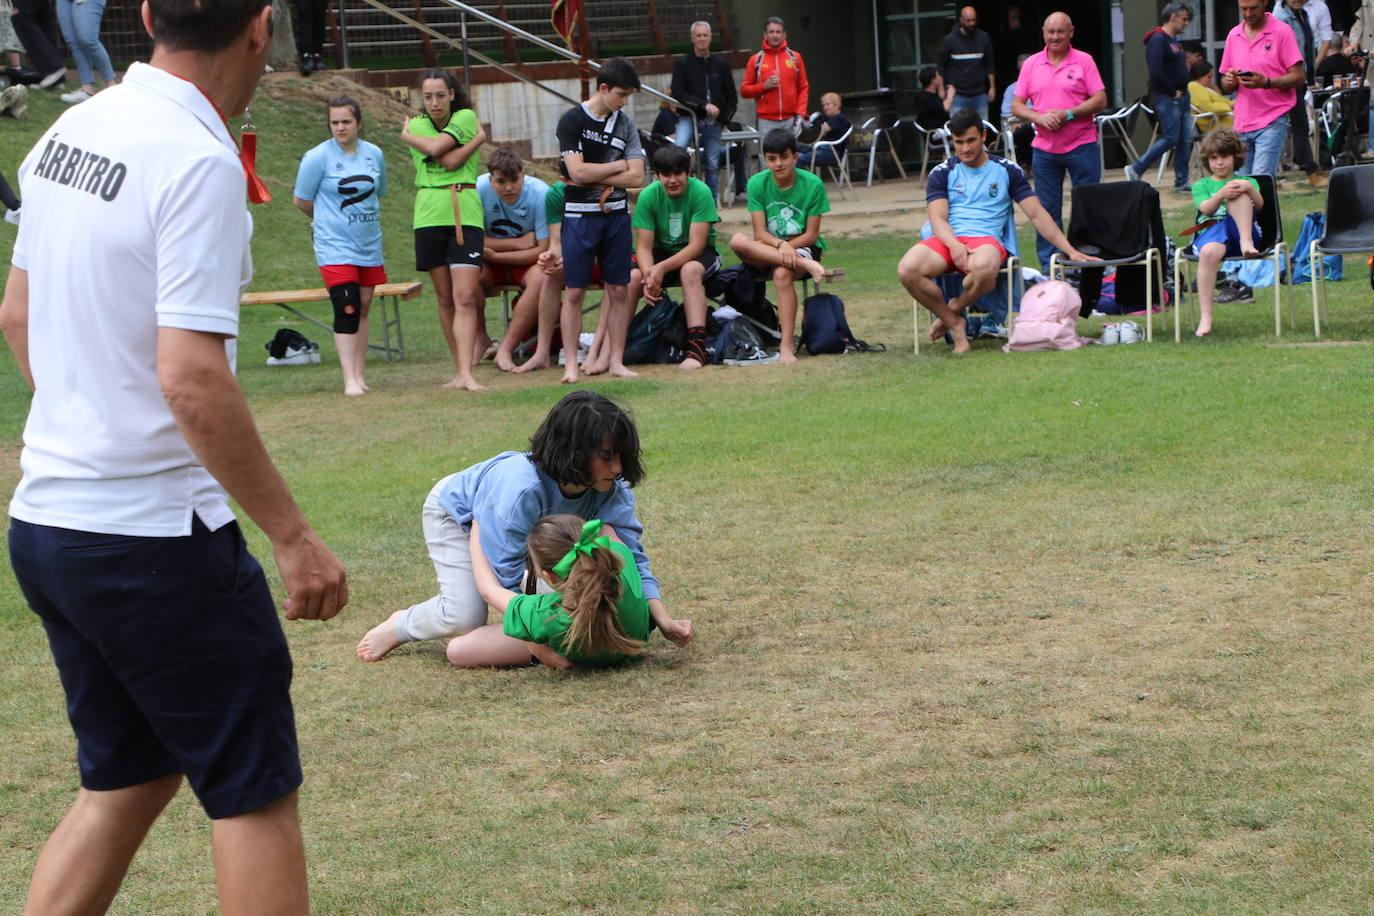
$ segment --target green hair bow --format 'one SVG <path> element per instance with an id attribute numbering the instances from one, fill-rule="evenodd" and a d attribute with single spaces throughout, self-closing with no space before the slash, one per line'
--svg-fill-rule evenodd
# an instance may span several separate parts
<path id="1" fill-rule="evenodd" d="M 584 522 L 578 539 L 570 550 L 554 566 L 552 572 L 562 580 L 568 577 L 579 554 L 591 557 L 597 547 L 609 549 L 611 542 L 608 536 L 599 536 L 603 526 L 602 520 L 593 519 Z"/>

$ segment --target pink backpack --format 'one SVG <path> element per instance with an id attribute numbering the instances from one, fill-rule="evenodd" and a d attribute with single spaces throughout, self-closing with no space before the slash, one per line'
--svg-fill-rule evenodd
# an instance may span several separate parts
<path id="1" fill-rule="evenodd" d="M 1013 326 L 1009 341 L 1003 348 L 1004 352 L 1050 350 L 1054 349 L 1071 350 L 1082 346 L 1088 340 L 1077 335 L 1076 326 L 1082 301 L 1075 289 L 1064 281 L 1051 280 L 1036 284 L 1026 291 L 1021 300 L 1020 311 Z"/>

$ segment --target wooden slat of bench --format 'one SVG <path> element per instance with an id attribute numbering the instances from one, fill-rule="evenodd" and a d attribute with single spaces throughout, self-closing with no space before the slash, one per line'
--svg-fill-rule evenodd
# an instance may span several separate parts
<path id="1" fill-rule="evenodd" d="M 329 300 L 327 288 L 256 292 L 245 293 L 240 300 L 242 306 L 269 304 L 276 305 Z M 374 288 L 374 296 L 381 297 L 395 296 L 404 299 L 412 299 L 419 295 L 423 287 L 421 281 L 410 281 L 383 284 Z"/>

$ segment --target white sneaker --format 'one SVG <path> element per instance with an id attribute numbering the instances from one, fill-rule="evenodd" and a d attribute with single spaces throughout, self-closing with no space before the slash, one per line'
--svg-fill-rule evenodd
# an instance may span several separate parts
<path id="1" fill-rule="evenodd" d="M 297 349 L 293 347 L 288 347 L 283 358 L 267 357 L 266 365 L 275 366 L 307 365 L 321 362 L 318 353 L 308 349 Z"/>
<path id="2" fill-rule="evenodd" d="M 1102 345 L 1115 345 L 1120 343 L 1120 326 L 1116 324 L 1107 324 L 1103 326 L 1101 337 L 1098 342 Z"/>
<path id="3" fill-rule="evenodd" d="M 73 92 L 65 93 L 59 96 L 60 100 L 69 104 L 78 104 L 92 98 L 93 94 L 83 89 L 79 88 Z"/>
<path id="4" fill-rule="evenodd" d="M 1119 341 L 1122 344 L 1132 344 L 1140 342 L 1143 336 L 1138 325 L 1132 321 L 1126 321 L 1121 324 L 1118 331 Z"/>
<path id="5" fill-rule="evenodd" d="M 49 89 L 65 80 L 67 72 L 65 68 L 60 68 L 44 76 L 38 83 L 39 89 Z"/>
<path id="6" fill-rule="evenodd" d="M 1124 168 L 1125 179 L 1129 181 L 1136 181 L 1141 180 L 1138 174 L 1131 165 L 1127 164 Z"/>

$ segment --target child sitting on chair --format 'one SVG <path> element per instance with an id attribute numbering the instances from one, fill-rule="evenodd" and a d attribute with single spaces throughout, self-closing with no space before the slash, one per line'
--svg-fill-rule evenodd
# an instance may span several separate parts
<path id="1" fill-rule="evenodd" d="M 1253 257 L 1259 253 L 1255 243 L 1262 235 L 1254 214 L 1264 205 L 1258 182 L 1252 177 L 1235 178 L 1235 171 L 1245 160 L 1245 145 L 1236 132 L 1228 127 L 1209 132 L 1202 140 L 1200 154 L 1204 168 L 1211 174 L 1196 181 L 1191 187 L 1198 212 L 1198 224 L 1205 226 L 1197 232 L 1194 244 L 1199 260 L 1197 285 L 1201 316 L 1195 335 L 1203 338 L 1211 332 L 1216 281 L 1221 262 L 1228 258 Z"/>
<path id="2" fill-rule="evenodd" d="M 822 180 L 813 173 L 797 169 L 797 142 L 791 131 L 779 128 L 768 132 L 763 139 L 762 148 L 766 169 L 750 177 L 747 188 L 747 206 L 752 222 L 752 234 L 736 233 L 731 240 L 731 248 L 741 261 L 753 268 L 770 272 L 777 291 L 781 333 L 779 363 L 795 363 L 794 331 L 798 305 L 795 281 L 808 274 L 818 284 L 825 276 L 820 261 L 826 245 L 820 229 L 822 215 L 831 209 Z"/>

